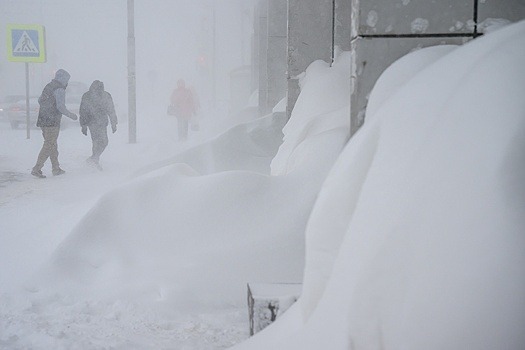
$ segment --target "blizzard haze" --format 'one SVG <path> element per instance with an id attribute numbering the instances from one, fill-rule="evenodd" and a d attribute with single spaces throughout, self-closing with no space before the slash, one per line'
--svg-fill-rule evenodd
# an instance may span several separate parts
<path id="1" fill-rule="evenodd" d="M 66 174 L 52 176 L 49 161 L 42 170 L 49 177 L 42 179 L 30 174 L 43 140 L 40 130 L 12 129 L 4 119 L 0 123 L 0 349 L 186 349 L 190 350 L 347 349 L 460 350 L 525 349 L 525 325 L 525 155 L 525 21 L 509 25 L 499 20 L 483 35 L 461 46 L 444 45 L 417 50 L 399 59 L 382 74 L 370 95 L 365 124 L 350 138 L 351 53 L 339 52 L 333 62 L 315 61 L 299 77 L 301 92 L 288 120 L 282 101 L 272 108 L 274 113 L 259 117 L 251 85 L 238 95 L 231 94 L 230 73 L 248 65 L 253 3 L 241 0 L 191 1 L 135 1 L 138 143 L 129 143 L 127 116 L 127 34 L 126 1 L 0 1 L 0 23 L 39 23 L 46 26 L 48 63 L 31 65 L 31 91 L 37 95 L 59 67 L 70 71 L 72 80 L 87 84 L 99 78 L 116 99 L 119 124 L 99 162 L 103 171 L 85 163 L 93 145 L 72 120 L 59 131 L 59 160 Z M 271 325 L 250 338 L 246 294 L 246 283 L 302 282 L 301 298 Z M 199 128 L 192 128 L 186 141 L 177 139 L 177 120 L 166 113 L 169 95 L 180 77 L 197 90 L 200 99 Z M 0 95 L 23 94 L 24 64 L 7 62 L 5 51 L 0 51 Z"/>
<path id="2" fill-rule="evenodd" d="M 183 78 L 198 91 L 204 107 L 215 103 L 228 109 L 230 101 L 229 72 L 235 68 L 249 64 L 250 39 L 253 31 L 251 1 L 229 0 L 214 1 L 208 0 L 152 0 L 135 0 L 136 67 L 137 73 L 137 102 L 139 110 L 148 112 L 153 108 L 164 111 L 169 97 L 179 78 Z M 54 72 L 61 67 L 71 73 L 71 81 L 81 81 L 89 86 L 94 79 L 103 81 L 123 113 L 127 111 L 127 0 L 108 1 L 100 0 L 26 0 L 20 1 L 0 0 L 0 22 L 16 24 L 41 24 L 45 26 L 46 36 L 47 62 L 42 64 L 30 64 L 30 89 L 32 95 L 39 95 L 43 87 L 54 76 Z M 0 54 L 3 58 L 0 64 L 0 96 L 20 94 L 25 94 L 25 76 L 23 63 L 6 62 L 5 34 L 0 39 Z M 212 84 L 215 76 L 215 102 Z M 215 51 L 215 65 L 212 59 Z"/>

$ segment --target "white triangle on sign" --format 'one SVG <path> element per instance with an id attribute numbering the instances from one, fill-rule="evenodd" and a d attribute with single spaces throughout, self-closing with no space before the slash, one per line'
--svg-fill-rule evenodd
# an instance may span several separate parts
<path id="1" fill-rule="evenodd" d="M 39 54 L 39 50 L 38 49 L 26 31 L 24 31 L 22 35 L 14 49 L 13 52 L 18 53 L 30 53 Z"/>

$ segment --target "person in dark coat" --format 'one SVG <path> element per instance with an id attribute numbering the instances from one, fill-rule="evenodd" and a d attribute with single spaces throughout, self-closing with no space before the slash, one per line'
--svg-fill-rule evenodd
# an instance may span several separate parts
<path id="1" fill-rule="evenodd" d="M 54 176 L 66 173 L 60 167 L 58 159 L 58 144 L 57 142 L 59 134 L 62 115 L 66 116 L 73 120 L 78 120 L 77 115 L 69 111 L 65 105 L 65 91 L 71 75 L 63 69 L 59 69 L 56 73 L 54 79 L 44 87 L 43 91 L 38 100 L 40 107 L 37 122 L 37 126 L 41 128 L 44 140 L 43 145 L 38 157 L 36 164 L 32 169 L 31 175 L 41 178 L 45 178 L 41 170 L 49 157 L 52 165 L 52 172 Z"/>
<path id="2" fill-rule="evenodd" d="M 87 159 L 87 162 L 102 170 L 99 164 L 99 160 L 100 156 L 107 146 L 108 142 L 107 126 L 111 123 L 112 132 L 116 133 L 118 121 L 115 111 L 113 100 L 111 94 L 105 91 L 103 82 L 96 80 L 91 85 L 89 91 L 85 93 L 82 97 L 79 113 L 80 117 L 81 132 L 87 136 L 87 130 L 89 129 L 92 141 L 92 156 Z"/>

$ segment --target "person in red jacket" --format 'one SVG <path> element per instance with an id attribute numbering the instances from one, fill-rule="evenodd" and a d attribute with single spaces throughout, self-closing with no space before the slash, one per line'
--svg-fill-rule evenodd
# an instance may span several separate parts
<path id="1" fill-rule="evenodd" d="M 194 98 L 192 93 L 190 89 L 186 88 L 185 81 L 181 78 L 177 83 L 177 88 L 173 92 L 170 100 L 173 112 L 173 113 L 177 119 L 178 125 L 178 136 L 179 140 L 183 141 L 187 139 L 188 133 L 188 126 L 191 119 L 196 113 L 196 107 Z"/>

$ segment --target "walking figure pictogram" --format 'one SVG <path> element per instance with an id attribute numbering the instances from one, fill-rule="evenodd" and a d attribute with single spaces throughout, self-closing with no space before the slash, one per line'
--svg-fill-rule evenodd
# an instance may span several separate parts
<path id="1" fill-rule="evenodd" d="M 30 47 L 30 43 L 32 43 L 28 35 L 24 31 L 22 46 L 20 50 L 23 51 L 30 51 L 34 52 L 35 50 L 34 48 Z"/>

